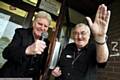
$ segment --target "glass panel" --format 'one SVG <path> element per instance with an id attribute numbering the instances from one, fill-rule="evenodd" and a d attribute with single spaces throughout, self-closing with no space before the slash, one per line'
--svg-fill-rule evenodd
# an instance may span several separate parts
<path id="1" fill-rule="evenodd" d="M 58 42 L 59 41 L 61 45 L 60 49 L 60 53 L 59 53 L 60 55 L 62 51 L 66 45 L 65 39 L 66 41 L 65 36 L 67 29 L 68 26 L 66 24 L 66 20 L 64 18 L 64 23 L 63 23 L 60 35 Z"/>
<path id="2" fill-rule="evenodd" d="M 73 27 L 70 34 L 69 43 L 70 43 L 74 42 L 73 35 Z"/>
<path id="3" fill-rule="evenodd" d="M 65 25 L 63 25 L 61 31 L 60 37 L 59 40 L 61 44 L 61 47 L 63 47 L 65 42 L 65 37 L 67 26 Z"/>
<path id="4" fill-rule="evenodd" d="M 4 48 L 8 45 L 12 38 L 14 34 L 15 29 L 18 28 L 22 28 L 23 24 L 24 24 L 24 20 L 25 20 L 28 13 L 27 12 L 15 7 L 5 3 L 1 1 L 0 2 L 0 6 L 1 4 L 0 9 L 0 67 L 3 65 L 6 60 L 4 58 L 3 60 L 2 53 Z"/>

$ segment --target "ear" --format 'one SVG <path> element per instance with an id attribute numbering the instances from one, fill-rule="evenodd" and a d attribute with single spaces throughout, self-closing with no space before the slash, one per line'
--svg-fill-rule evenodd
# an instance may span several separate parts
<path id="1" fill-rule="evenodd" d="M 88 39 L 90 40 L 91 35 L 89 33 L 89 38 Z"/>

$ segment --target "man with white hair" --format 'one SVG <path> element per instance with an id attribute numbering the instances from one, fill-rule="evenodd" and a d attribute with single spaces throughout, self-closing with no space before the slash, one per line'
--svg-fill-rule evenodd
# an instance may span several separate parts
<path id="1" fill-rule="evenodd" d="M 56 80 L 97 80 L 97 68 L 104 68 L 108 59 L 109 52 L 108 49 L 106 42 L 107 40 L 107 35 L 106 35 L 108 28 L 108 26 L 110 18 L 110 11 L 107 11 L 107 7 L 103 4 L 99 6 L 96 15 L 95 20 L 92 24 L 92 20 L 88 17 L 86 17 L 87 20 L 89 24 L 90 28 L 86 25 L 87 24 L 81 23 L 78 24 L 74 27 L 73 32 L 74 43 L 72 43 L 68 44 L 62 52 L 61 55 L 59 62 L 57 66 L 53 71 L 52 69 L 52 76 L 53 74 L 56 78 L 57 76 Z M 95 44 L 90 43 L 89 38 L 90 40 L 90 29 L 94 37 L 95 43 Z"/>

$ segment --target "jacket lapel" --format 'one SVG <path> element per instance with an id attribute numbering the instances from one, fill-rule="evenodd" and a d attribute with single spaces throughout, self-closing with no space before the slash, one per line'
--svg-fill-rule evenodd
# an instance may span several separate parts
<path id="1" fill-rule="evenodd" d="M 31 45 L 32 44 L 34 40 L 32 32 L 32 27 L 30 30 L 29 28 L 28 35 L 28 43 L 27 41 L 28 45 Z"/>

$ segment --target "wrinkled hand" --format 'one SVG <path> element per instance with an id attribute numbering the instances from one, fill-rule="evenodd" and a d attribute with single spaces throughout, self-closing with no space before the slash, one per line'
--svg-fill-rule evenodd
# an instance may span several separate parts
<path id="1" fill-rule="evenodd" d="M 58 77 L 62 74 L 60 68 L 61 67 L 57 67 L 52 71 L 52 75 L 56 77 Z"/>
<path id="2" fill-rule="evenodd" d="M 32 45 L 28 46 L 26 50 L 26 54 L 29 55 L 41 54 L 44 50 L 46 47 L 46 46 L 45 42 L 40 40 L 36 40 Z"/>
<path id="3" fill-rule="evenodd" d="M 99 6 L 95 17 L 94 23 L 93 24 L 91 18 L 87 17 L 86 18 L 88 22 L 94 36 L 102 36 L 106 35 L 108 29 L 109 19 L 110 21 L 110 16 L 111 12 L 108 10 L 107 12 L 107 7 L 103 4 Z"/>

